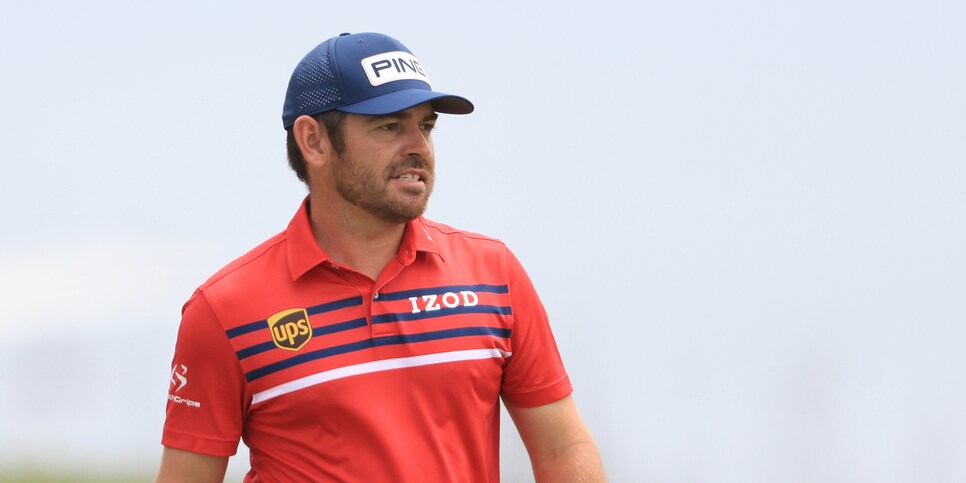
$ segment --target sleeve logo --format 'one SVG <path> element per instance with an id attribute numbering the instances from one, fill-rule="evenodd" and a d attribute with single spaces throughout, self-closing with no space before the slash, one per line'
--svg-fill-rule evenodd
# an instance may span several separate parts
<path id="1" fill-rule="evenodd" d="M 286 350 L 297 351 L 303 347 L 312 337 L 312 330 L 307 311 L 303 308 L 296 308 L 283 311 L 275 314 L 267 319 L 274 343 L 278 347 Z"/>
<path id="2" fill-rule="evenodd" d="M 201 408 L 200 402 L 174 394 L 178 392 L 188 384 L 188 380 L 186 376 L 188 369 L 187 365 L 175 363 L 172 367 L 171 376 L 170 375 L 171 390 L 168 395 L 168 400 L 176 404 L 196 408 Z"/>
<path id="3" fill-rule="evenodd" d="M 184 364 L 175 364 L 172 368 L 170 379 L 171 385 L 173 389 L 173 392 L 177 392 L 187 385 L 188 382 L 186 376 L 188 369 Z"/>

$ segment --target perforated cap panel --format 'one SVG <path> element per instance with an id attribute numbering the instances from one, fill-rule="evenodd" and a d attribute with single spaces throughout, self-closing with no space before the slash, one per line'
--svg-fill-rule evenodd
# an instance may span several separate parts
<path id="1" fill-rule="evenodd" d="M 289 89 L 298 93 L 294 99 L 295 104 L 294 111 L 302 113 L 316 113 L 326 111 L 343 103 L 343 94 L 337 86 L 337 80 L 334 74 L 334 66 L 330 62 L 329 46 L 331 39 L 324 42 L 318 46 L 304 58 L 292 77 Z"/>

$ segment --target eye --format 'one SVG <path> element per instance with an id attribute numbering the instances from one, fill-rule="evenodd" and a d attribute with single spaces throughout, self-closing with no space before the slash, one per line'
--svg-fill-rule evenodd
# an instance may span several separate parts
<path id="1" fill-rule="evenodd" d="M 420 125 L 420 129 L 425 132 L 431 132 L 436 128 L 435 123 L 425 123 Z"/>
<path id="2" fill-rule="evenodd" d="M 391 122 L 393 123 L 389 123 L 382 125 L 379 126 L 379 129 L 385 131 L 394 131 L 398 129 L 399 128 L 399 124 L 395 122 Z"/>

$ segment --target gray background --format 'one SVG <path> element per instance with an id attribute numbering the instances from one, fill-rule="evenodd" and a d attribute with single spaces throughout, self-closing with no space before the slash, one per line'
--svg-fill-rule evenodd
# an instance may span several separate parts
<path id="1" fill-rule="evenodd" d="M 305 192 L 285 163 L 279 111 L 293 65 L 318 42 L 343 31 L 384 31 L 404 41 L 424 63 L 436 88 L 472 98 L 478 110 L 468 117 L 444 116 L 436 133 L 438 182 L 428 217 L 504 239 L 520 256 L 544 298 L 585 419 L 594 433 L 613 481 L 712 482 L 966 482 L 966 356 L 961 348 L 966 334 L 966 167 L 966 3 L 950 1 L 604 2 L 526 2 L 4 2 L 0 14 L 0 363 L 0 472 L 31 467 L 153 475 L 157 467 L 168 375 L 181 304 L 210 273 L 285 226 Z M 503 473 L 507 481 L 528 480 L 529 464 L 511 425 L 504 425 Z M 230 464 L 234 480 L 246 469 L 242 457 Z"/>

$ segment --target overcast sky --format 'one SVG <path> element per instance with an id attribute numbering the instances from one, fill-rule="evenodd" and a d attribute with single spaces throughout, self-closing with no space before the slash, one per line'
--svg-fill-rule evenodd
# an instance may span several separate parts
<path id="1" fill-rule="evenodd" d="M 0 471 L 32 464 L 153 474 L 157 466 L 169 367 L 182 303 L 209 274 L 285 226 L 306 192 L 286 165 L 280 116 L 285 87 L 294 65 L 320 41 L 342 32 L 381 31 L 400 39 L 421 59 L 437 89 L 469 97 L 478 109 L 470 116 L 443 116 L 436 132 L 437 182 L 428 217 L 505 240 L 525 264 L 546 304 L 585 419 L 597 439 L 613 481 L 710 482 L 950 482 L 966 480 L 966 148 L 966 4 L 956 1 L 542 2 L 5 2 L 0 11 L 0 292 Z M 524 451 L 507 425 L 503 463 L 506 481 L 525 481 L 529 472 Z M 246 462 L 231 463 L 236 479 Z"/>

